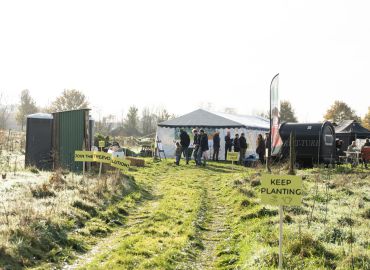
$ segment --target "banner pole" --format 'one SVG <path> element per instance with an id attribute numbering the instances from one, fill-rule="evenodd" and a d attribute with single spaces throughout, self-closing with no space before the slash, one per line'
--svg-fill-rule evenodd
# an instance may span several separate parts
<path id="1" fill-rule="evenodd" d="M 280 218 L 279 227 L 279 269 L 283 269 L 282 265 L 283 265 L 282 249 L 283 235 L 283 206 L 279 206 L 279 214 Z"/>

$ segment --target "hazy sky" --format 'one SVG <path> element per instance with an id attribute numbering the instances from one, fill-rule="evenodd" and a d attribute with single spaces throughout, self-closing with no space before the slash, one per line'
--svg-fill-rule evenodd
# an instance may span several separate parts
<path id="1" fill-rule="evenodd" d="M 300 121 L 319 121 L 329 106 L 337 99 L 345 101 L 362 117 L 370 104 L 370 1 L 275 1 L 90 1 L 0 1 L 0 91 L 4 93 L 8 102 L 18 102 L 21 89 L 28 89 L 39 105 L 45 106 L 59 95 L 63 89 L 77 89 L 83 91 L 87 96 L 95 115 L 126 112 L 129 105 L 163 106 L 177 115 L 189 112 L 208 102 L 214 104 L 214 109 L 222 110 L 226 107 L 235 107 L 241 115 L 268 110 L 270 81 L 276 73 L 280 73 L 280 97 L 291 102 Z"/>

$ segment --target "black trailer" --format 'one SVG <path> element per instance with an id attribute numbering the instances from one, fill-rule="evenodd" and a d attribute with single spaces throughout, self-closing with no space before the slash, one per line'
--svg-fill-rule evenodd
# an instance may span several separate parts
<path id="1" fill-rule="evenodd" d="M 296 137 L 296 161 L 297 165 L 306 167 L 315 164 L 322 163 L 327 164 L 334 163 L 336 158 L 335 137 L 335 131 L 334 126 L 329 122 L 327 121 L 323 123 L 282 123 L 280 127 L 279 132 L 283 142 L 283 146 L 281 152 L 281 158 L 289 158 L 290 140 L 289 140 L 291 132 L 294 132 Z"/>

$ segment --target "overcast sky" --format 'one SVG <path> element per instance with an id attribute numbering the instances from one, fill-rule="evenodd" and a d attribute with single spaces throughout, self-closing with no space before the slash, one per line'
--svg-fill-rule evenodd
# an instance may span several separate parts
<path id="1" fill-rule="evenodd" d="M 235 107 L 240 114 L 249 114 L 268 110 L 270 81 L 276 73 L 280 73 L 280 97 L 291 102 L 300 121 L 320 121 L 325 112 L 335 100 L 342 100 L 351 106 L 362 117 L 370 104 L 370 1 L 275 1 L 90 1 L 0 1 L 0 90 L 11 103 L 18 102 L 21 90 L 28 88 L 38 105 L 44 106 L 53 100 L 65 89 L 78 89 L 86 94 L 94 113 L 122 115 L 132 103 L 140 108 L 146 105 L 166 107 L 170 112 L 180 115 L 191 111 L 203 104 L 212 103 L 215 110 L 221 111 L 226 107 Z"/>

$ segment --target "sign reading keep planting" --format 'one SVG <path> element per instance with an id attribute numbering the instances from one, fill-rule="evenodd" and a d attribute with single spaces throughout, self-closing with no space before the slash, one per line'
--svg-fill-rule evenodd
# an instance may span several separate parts
<path id="1" fill-rule="evenodd" d="M 302 181 L 301 177 L 297 176 L 289 175 L 274 175 L 266 174 L 262 176 L 261 186 L 260 190 L 262 203 L 267 204 L 279 206 L 297 206 L 301 205 L 302 195 Z"/>

